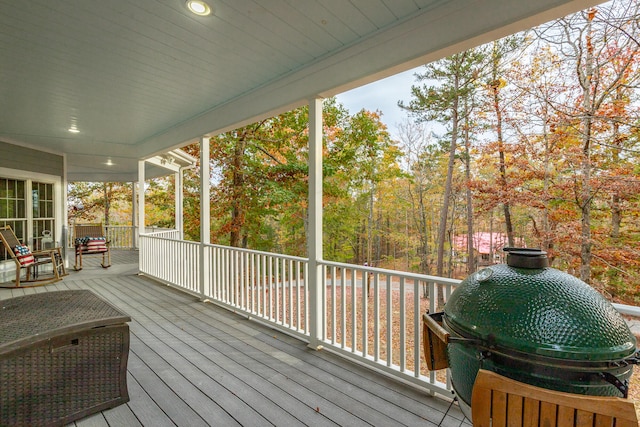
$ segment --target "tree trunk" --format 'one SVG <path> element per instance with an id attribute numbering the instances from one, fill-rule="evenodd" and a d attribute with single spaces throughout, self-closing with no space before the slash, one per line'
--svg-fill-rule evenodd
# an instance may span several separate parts
<path id="1" fill-rule="evenodd" d="M 583 161 L 581 166 L 582 176 L 581 207 L 581 256 L 580 279 L 590 284 L 591 272 L 592 245 L 591 240 L 591 191 L 590 176 L 591 172 L 590 155 L 590 149 L 591 117 L 585 117 L 583 127 L 584 132 Z"/>
<path id="2" fill-rule="evenodd" d="M 448 227 L 446 235 L 449 248 L 453 248 L 453 237 L 455 225 L 456 216 L 457 208 L 457 195 L 452 195 L 452 205 L 450 208 L 450 218 L 448 222 Z M 447 250 L 447 260 L 448 258 L 447 266 L 447 272 L 446 277 L 454 277 L 455 268 L 453 256 L 453 250 Z"/>
<path id="3" fill-rule="evenodd" d="M 110 186 L 113 184 L 107 183 L 103 183 L 104 199 L 104 223 L 105 227 L 109 226 L 110 210 L 110 203 L 111 195 Z"/>
<path id="4" fill-rule="evenodd" d="M 367 244 L 366 251 L 367 249 L 366 257 L 366 261 L 371 267 L 373 264 L 372 258 L 373 248 L 373 225 L 374 203 L 374 186 L 373 181 L 370 182 L 369 203 L 369 210 L 367 220 Z"/>
<path id="5" fill-rule="evenodd" d="M 464 130 L 465 150 L 465 176 L 467 184 L 466 187 L 466 213 L 467 235 L 467 250 L 468 254 L 467 263 L 467 273 L 470 274 L 474 272 L 476 268 L 475 253 L 474 251 L 473 240 L 474 229 L 473 224 L 473 214 L 472 195 L 470 185 L 471 179 L 470 162 L 471 164 L 470 142 L 469 127 L 470 129 L 468 101 L 465 98 L 465 126 Z"/>
<path id="6" fill-rule="evenodd" d="M 438 240 L 436 270 L 436 275 L 442 277 L 444 273 L 444 250 L 447 228 L 447 220 L 449 207 L 449 203 L 452 191 L 452 182 L 457 144 L 458 124 L 458 111 L 459 97 L 455 96 L 451 109 L 451 118 L 452 126 L 450 148 L 445 188 L 443 198 L 443 203 L 440 214 L 440 219 L 438 227 Z M 442 285 L 438 285 L 438 307 L 444 306 L 444 298 Z M 457 94 L 459 87 L 459 79 L 457 75 L 454 79 L 454 93 Z"/>
<path id="7" fill-rule="evenodd" d="M 386 229 L 384 234 L 385 236 L 385 254 L 387 257 L 391 256 L 395 257 L 395 252 L 392 256 L 391 238 L 390 239 L 391 227 L 390 215 L 388 211 L 386 214 Z"/>
<path id="8" fill-rule="evenodd" d="M 618 190 L 615 188 L 611 202 L 611 226 L 610 237 L 617 240 L 620 236 L 620 228 L 622 217 L 621 199 Z M 612 138 L 614 147 L 612 154 L 612 163 L 617 164 L 619 160 L 619 147 L 621 143 L 620 130 L 620 124 L 618 120 L 613 120 L 613 133 Z M 620 87 L 616 92 L 616 103 L 622 102 L 624 95 Z"/>
<path id="9" fill-rule="evenodd" d="M 232 170 L 233 176 L 233 193 L 237 195 L 232 199 L 231 206 L 231 219 L 230 242 L 230 247 L 240 247 L 242 243 L 241 240 L 244 215 L 241 196 L 244 183 L 244 156 L 246 145 L 247 136 L 246 133 L 239 136 L 235 145 Z"/>
<path id="10" fill-rule="evenodd" d="M 586 32 L 587 42 L 587 47 L 585 51 L 585 60 L 584 71 L 578 70 L 581 85 L 583 92 L 583 113 L 582 126 L 583 144 L 581 169 L 582 175 L 582 188 L 580 193 L 581 223 L 581 254 L 580 279 L 590 284 L 591 274 L 592 245 L 591 238 L 591 202 L 592 198 L 591 181 L 591 160 L 590 156 L 591 150 L 591 136 L 594 113 L 594 109 L 591 103 L 593 95 L 591 89 L 592 80 L 594 76 L 593 63 L 594 65 L 593 49 L 591 31 L 591 21 L 588 19 Z"/>
<path id="11" fill-rule="evenodd" d="M 430 254 L 427 209 L 424 202 L 424 191 L 421 186 L 419 193 L 419 204 L 420 226 L 421 255 L 420 259 L 421 267 L 421 271 L 425 274 L 430 274 L 430 269 L 429 260 Z"/>
<path id="12" fill-rule="evenodd" d="M 551 185 L 551 151 L 550 136 L 546 124 L 543 131 L 543 138 L 545 146 L 544 158 L 543 162 L 544 166 L 544 176 L 543 186 L 545 198 L 548 193 Z M 552 237 L 550 216 L 549 215 L 549 207 L 546 202 L 542 214 L 542 229 L 540 232 L 540 236 L 541 248 L 546 251 L 550 251 L 553 247 L 554 241 Z M 544 123 L 548 123 L 548 111 L 545 103 L 544 110 Z M 552 254 L 549 258 L 550 265 L 553 261 Z"/>
<path id="13" fill-rule="evenodd" d="M 503 209 L 506 231 L 508 239 L 508 245 L 512 247 L 515 246 L 514 235 L 509 202 L 507 195 L 508 189 L 506 173 L 506 166 L 503 135 L 503 121 L 499 94 L 501 82 L 498 75 L 499 55 L 497 50 L 498 46 L 496 41 L 493 45 L 492 64 L 492 77 L 491 88 L 493 100 L 493 106 L 496 117 L 496 130 L 499 158 L 500 184 L 503 201 Z"/>

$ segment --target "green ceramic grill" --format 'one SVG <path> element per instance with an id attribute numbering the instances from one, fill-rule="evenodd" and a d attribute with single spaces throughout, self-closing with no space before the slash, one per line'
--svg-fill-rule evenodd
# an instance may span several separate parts
<path id="1" fill-rule="evenodd" d="M 518 381 L 545 388 L 573 393 L 603 396 L 626 396 L 633 364 L 637 362 L 635 338 L 624 320 L 611 304 L 587 284 L 571 275 L 549 267 L 546 253 L 537 249 L 505 248 L 508 263 L 488 267 L 473 274 L 463 281 L 452 294 L 444 309 L 443 326 L 450 334 L 447 350 L 448 364 L 451 372 L 453 387 L 463 406 L 470 404 L 472 388 L 479 368 L 487 369 Z"/>

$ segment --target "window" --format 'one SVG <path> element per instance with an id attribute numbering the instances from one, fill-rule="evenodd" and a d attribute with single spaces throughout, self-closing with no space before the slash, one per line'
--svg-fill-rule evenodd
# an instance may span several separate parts
<path id="1" fill-rule="evenodd" d="M 55 223 L 54 184 L 34 181 L 27 179 L 16 179 L 0 177 L 0 226 L 10 226 L 19 240 L 27 244 L 34 250 L 38 250 L 50 243 L 55 233 Z M 0 251 L 0 261 L 10 258 L 3 245 Z"/>
<path id="2" fill-rule="evenodd" d="M 24 241 L 26 232 L 26 207 L 25 190 L 26 182 L 22 180 L 0 178 L 0 225 L 4 226 L 9 225 L 13 230 L 19 240 Z M 4 245 L 0 253 L 0 259 L 4 260 L 8 258 Z"/>
<path id="3" fill-rule="evenodd" d="M 32 200 L 33 222 L 33 249 L 38 250 L 43 249 L 52 244 L 51 237 L 55 229 L 53 184 L 32 182 Z"/>

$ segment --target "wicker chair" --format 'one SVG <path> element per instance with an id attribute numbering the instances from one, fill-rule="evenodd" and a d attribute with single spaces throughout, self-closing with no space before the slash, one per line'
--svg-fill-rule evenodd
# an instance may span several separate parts
<path id="1" fill-rule="evenodd" d="M 505 426 L 536 426 L 555 427 L 572 426 L 597 426 L 638 427 L 638 421 L 633 402 L 624 398 L 581 395 L 556 391 L 533 386 L 516 381 L 487 370 L 479 370 L 472 392 L 472 422 L 474 427 Z"/>
<path id="2" fill-rule="evenodd" d="M 92 255 L 102 255 L 102 260 L 101 267 L 106 268 L 111 266 L 110 242 L 107 240 L 105 230 L 102 224 L 75 224 L 74 229 L 75 263 L 74 270 L 82 270 L 83 267 L 82 262 L 83 256 Z"/>
<path id="3" fill-rule="evenodd" d="M 16 265 L 16 277 L 13 285 L 2 284 L 1 287 L 16 287 L 14 288 L 45 285 L 59 281 L 67 274 L 64 264 L 64 261 L 60 247 L 32 252 L 28 247 L 20 242 L 13 231 L 10 226 L 0 227 L 0 237 L 8 255 L 13 259 Z M 52 273 L 42 274 L 40 267 L 47 264 L 52 264 Z M 25 280 L 21 280 L 21 274 L 24 269 L 26 274 Z"/>

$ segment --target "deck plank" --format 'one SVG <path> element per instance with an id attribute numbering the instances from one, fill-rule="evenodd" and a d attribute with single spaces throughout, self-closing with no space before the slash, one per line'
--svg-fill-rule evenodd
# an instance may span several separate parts
<path id="1" fill-rule="evenodd" d="M 285 336 L 281 340 L 285 342 L 288 347 L 283 347 L 284 351 L 299 358 L 308 366 L 316 369 L 308 368 L 308 372 L 315 372 L 317 381 L 322 381 L 326 378 L 331 378 L 331 381 L 339 381 L 342 388 L 361 403 L 373 407 L 384 407 L 387 414 L 398 421 L 403 420 L 409 425 L 415 421 L 411 414 L 439 425 L 448 410 L 450 416 L 459 421 L 463 421 L 463 414 L 455 407 L 450 409 L 450 401 L 425 395 L 423 391 L 419 391 L 411 387 L 399 387 L 396 381 L 376 374 L 369 369 L 354 363 L 346 364 L 341 359 L 339 364 L 333 363 L 336 359 L 334 355 L 329 352 L 318 352 L 310 355 L 308 351 L 299 349 L 296 338 Z M 266 337 L 266 343 L 270 344 L 276 337 Z"/>
<path id="2" fill-rule="evenodd" d="M 339 366 L 329 361 L 336 360 L 335 355 L 310 350 L 293 337 L 276 333 L 269 329 L 264 333 L 255 334 L 257 328 L 255 324 L 240 317 L 232 319 L 226 326 L 219 322 L 225 322 L 226 317 L 215 319 L 215 326 L 205 315 L 204 320 L 197 315 L 187 313 L 191 322 L 203 321 L 206 329 L 214 327 L 232 336 L 243 336 L 235 331 L 239 328 L 244 332 L 251 334 L 260 341 L 245 342 L 255 350 L 247 355 L 260 358 L 270 354 L 272 347 L 278 347 L 281 352 L 280 357 L 274 358 L 269 355 L 267 359 L 262 361 L 276 371 L 285 372 L 289 381 L 292 377 L 289 363 L 283 361 L 290 359 L 295 364 L 303 366 L 305 376 L 299 379 L 319 395 L 325 393 L 349 408 L 358 408 L 358 405 L 364 405 L 362 417 L 382 423 L 389 417 L 395 422 L 400 421 L 410 425 L 427 420 L 436 423 L 440 422 L 448 408 L 448 402 L 425 395 L 423 391 L 418 392 L 411 388 L 401 387 L 406 393 L 399 392 L 397 382 L 389 379 L 385 387 L 380 387 L 380 376 L 367 369 L 352 363 L 346 363 L 341 358 Z M 428 400 L 441 410 L 435 411 L 424 403 Z M 408 403 L 412 403 L 414 414 L 407 413 L 406 407 Z M 174 312 L 181 306 L 177 305 L 169 309 Z M 324 383 L 329 387 L 323 389 L 317 386 Z M 250 367 L 256 363 L 242 363 Z M 380 413 L 379 408 L 384 408 L 385 413 Z M 198 305 L 206 310 L 206 305 Z M 463 420 L 460 413 L 458 419 Z"/>
<path id="3" fill-rule="evenodd" d="M 104 417 L 103 413 L 97 413 L 84 418 L 82 420 L 78 420 L 75 424 L 76 427 L 109 427 L 109 425 Z"/>
<path id="4" fill-rule="evenodd" d="M 255 377 L 268 378 L 269 382 L 299 401 L 311 410 L 328 417 L 340 425 L 366 425 L 376 422 L 387 425 L 398 422 L 375 408 L 360 405 L 350 395 L 344 391 L 343 384 L 336 384 L 335 378 L 327 378 L 335 384 L 330 385 L 318 379 L 327 377 L 326 372 L 312 372 L 311 366 L 301 363 L 299 358 L 293 357 L 279 348 L 280 342 L 277 338 L 272 338 L 272 344 L 268 345 L 256 338 L 282 335 L 269 329 L 264 330 L 261 334 L 255 334 L 256 328 L 246 320 L 229 319 L 225 317 L 215 319 L 216 329 L 212 333 L 219 342 L 218 346 L 221 353 L 235 353 L 234 361 L 245 367 Z M 200 314 L 189 314 L 192 318 L 202 322 L 201 328 L 213 328 L 212 319 Z M 231 337 L 243 337 L 242 333 L 238 333 L 238 328 L 246 329 L 247 325 L 254 336 L 241 339 L 235 339 Z M 303 353 L 311 351 L 298 341 L 298 350 Z M 174 313 L 181 309 L 179 305 L 171 309 Z M 413 419 L 410 422 L 424 421 Z"/>
<path id="5" fill-rule="evenodd" d="M 181 388 L 179 384 L 172 383 L 168 385 L 161 376 L 175 380 L 176 378 L 170 377 L 172 370 L 171 368 L 163 370 L 163 366 L 158 366 L 158 373 L 153 370 L 154 366 L 150 366 L 136 354 L 141 350 L 136 348 L 130 351 L 129 360 L 130 371 L 136 380 L 149 396 L 162 410 L 171 419 L 178 425 L 203 426 L 207 425 L 204 419 L 192 408 L 180 398 L 180 394 Z"/>
<path id="6" fill-rule="evenodd" d="M 181 363 L 181 356 L 195 363 L 202 371 L 215 372 L 216 380 L 220 382 L 211 393 L 216 393 L 220 397 L 218 388 L 222 388 L 226 392 L 222 396 L 230 395 L 234 398 L 228 402 L 220 401 L 216 402 L 233 411 L 236 416 L 244 418 L 243 424 L 251 424 L 268 422 L 280 425 L 304 425 L 299 419 L 307 419 L 311 416 L 315 418 L 314 425 L 334 425 L 325 423 L 315 410 L 306 405 L 306 409 L 299 402 L 295 403 L 296 397 L 290 389 L 287 393 L 274 393 L 274 379 L 278 372 L 268 372 L 258 376 L 255 371 L 261 371 L 264 367 L 254 366 L 252 370 L 247 370 L 242 363 L 244 353 L 228 343 L 238 339 L 231 334 L 221 338 L 211 334 L 215 327 L 209 328 L 209 332 L 195 329 L 192 324 L 193 318 L 187 323 L 177 316 L 172 307 L 168 307 L 159 315 L 159 311 L 148 303 L 148 308 L 138 307 L 141 312 L 149 316 L 171 316 L 162 320 L 166 326 L 159 332 L 156 327 L 155 333 L 161 335 L 153 337 L 149 331 L 144 339 L 148 342 L 153 341 L 163 356 L 171 358 L 170 363 L 174 366 L 180 366 L 181 371 L 188 370 L 188 364 Z M 246 418 L 252 410 L 248 405 L 245 409 L 238 404 L 237 398 L 254 405 L 257 418 Z M 191 298 L 183 302 L 188 305 L 199 305 Z M 188 311 L 182 314 L 193 317 L 198 312 Z M 151 328 L 155 326 L 147 320 L 144 325 Z M 180 349 L 180 357 L 171 347 Z M 173 307 L 179 307 L 183 304 L 174 304 Z M 199 372 L 195 374 L 202 376 L 204 372 Z M 266 374 L 270 379 L 263 379 Z"/>
<path id="7" fill-rule="evenodd" d="M 211 304 L 200 302 L 192 296 L 137 275 L 137 259 L 131 260 L 136 252 L 124 251 L 116 258 L 124 265 L 103 269 L 89 260 L 81 272 L 72 271 L 61 282 L 37 288 L 0 289 L 0 299 L 32 293 L 71 289 L 90 289 L 130 315 L 131 343 L 128 370 L 128 386 L 131 402 L 75 422 L 75 426 L 165 426 L 230 425 L 325 426 L 346 425 L 415 426 L 471 426 L 455 404 L 451 409 L 446 400 L 430 396 L 424 391 L 406 385 L 326 351 L 309 350 L 304 342 Z"/>
<path id="8" fill-rule="evenodd" d="M 138 417 L 142 411 L 142 406 L 138 404 L 136 413 L 132 410 L 130 404 L 122 405 L 106 410 L 102 412 L 109 426 L 119 426 L 136 427 L 144 425 L 140 421 Z M 143 400 L 138 393 L 135 397 L 131 396 L 132 390 L 132 383 L 138 384 L 132 378 L 128 380 L 130 398 L 133 405 L 143 401 Z M 137 412 L 138 416 L 135 416 Z M 159 425 L 154 423 L 153 425 Z"/>
<path id="9" fill-rule="evenodd" d="M 130 401 L 126 405 L 133 413 L 141 425 L 148 426 L 171 427 L 176 425 L 171 419 L 156 403 L 142 386 L 131 374 L 132 367 L 128 366 L 129 372 L 128 386 Z M 116 427 L 119 424 L 111 424 Z"/>

